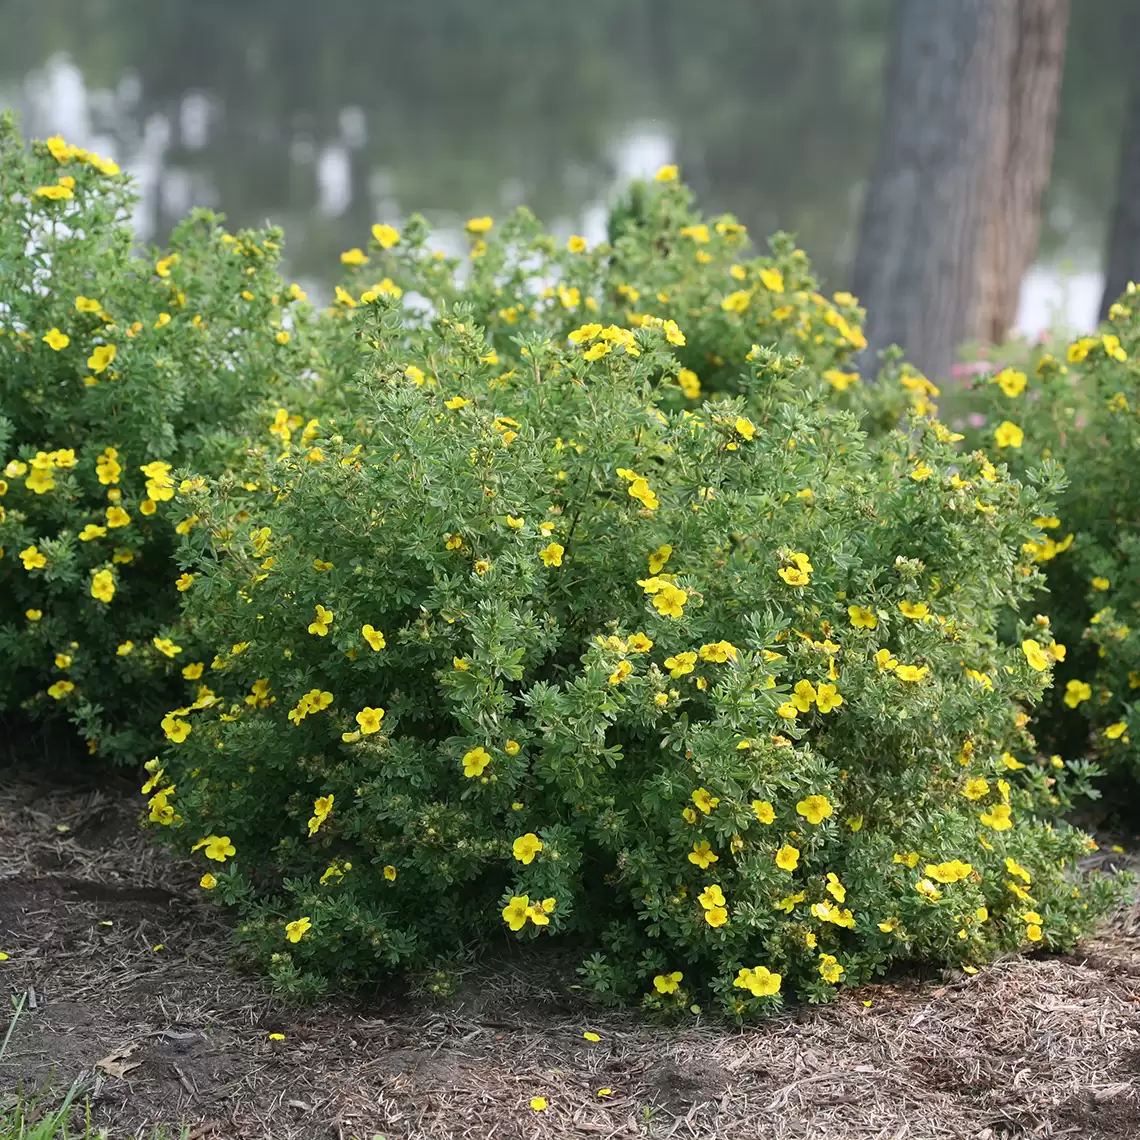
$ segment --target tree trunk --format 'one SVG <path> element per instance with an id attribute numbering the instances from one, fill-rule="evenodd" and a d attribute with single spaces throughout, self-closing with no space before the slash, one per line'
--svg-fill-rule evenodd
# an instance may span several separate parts
<path id="1" fill-rule="evenodd" d="M 1043 191 L 1049 168 L 1067 16 L 1067 0 L 901 0 L 888 79 L 886 121 L 879 157 L 866 203 L 854 275 L 855 290 L 868 311 L 868 358 L 894 342 L 901 345 L 915 365 L 935 376 L 946 374 L 963 342 L 1001 338 L 1014 320 L 1021 278 L 1034 253 Z"/>
<path id="2" fill-rule="evenodd" d="M 1105 281 L 1099 317 L 1105 319 L 1111 306 L 1124 291 L 1128 282 L 1140 279 L 1140 80 L 1134 80 L 1128 116 L 1124 132 L 1120 158 L 1116 203 L 1111 222 L 1105 261 Z"/>
<path id="3" fill-rule="evenodd" d="M 1049 180 L 1065 52 L 1069 0 L 1017 0 L 1009 98 L 1009 119 L 997 201 L 992 212 L 985 242 L 987 277 L 983 284 L 981 340 L 996 343 L 1007 337 L 1016 320 L 1022 280 L 1034 260 L 1039 236 L 1042 206 Z"/>

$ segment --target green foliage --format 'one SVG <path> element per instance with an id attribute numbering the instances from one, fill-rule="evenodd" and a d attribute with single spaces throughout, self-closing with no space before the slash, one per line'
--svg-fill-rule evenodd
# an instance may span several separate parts
<path id="1" fill-rule="evenodd" d="M 670 167 L 614 211 L 611 244 L 557 246 L 524 210 L 501 224 L 472 218 L 467 259 L 435 254 L 425 222 L 375 227 L 369 248 L 342 255 L 349 276 L 320 315 L 275 276 L 276 234 L 228 235 L 205 213 L 177 230 L 170 254 L 134 254 L 125 224 L 130 194 L 109 164 L 52 140 L 27 154 L 5 135 L 0 251 L 6 298 L 0 368 L 6 417 L 2 634 L 7 692 L 35 711 L 64 707 L 99 748 L 137 757 L 160 726 L 171 746 L 146 765 L 147 821 L 203 862 L 202 888 L 242 908 L 241 932 L 282 988 L 301 996 L 411 968 L 445 990 L 449 956 L 503 941 L 557 938 L 580 956 L 582 977 L 602 996 L 675 1013 L 709 998 L 731 1017 L 764 1012 L 788 994 L 820 1002 L 909 958 L 969 968 L 1021 946 L 1068 947 L 1106 903 L 1111 888 L 1074 870 L 1088 839 L 1059 821 L 1094 769 L 1040 758 L 1027 720 L 1063 653 L 1045 620 L 1012 617 L 1042 584 L 1036 554 L 1061 481 L 1051 461 L 1012 477 L 936 421 L 932 384 L 892 356 L 876 386 L 862 384 L 849 362 L 863 342 L 854 298 L 819 294 L 804 255 L 782 236 L 757 258 L 733 218 L 701 219 Z"/>
<path id="2" fill-rule="evenodd" d="M 643 260 L 639 281 L 669 294 L 655 259 L 627 232 L 625 254 L 593 252 L 593 276 L 552 278 L 536 249 L 567 265 L 520 214 L 498 244 L 476 235 L 474 269 L 461 285 L 448 261 L 423 254 L 423 224 L 376 235 L 393 250 L 362 295 L 346 288 L 319 335 L 327 374 L 310 397 L 310 421 L 280 408 L 249 457 L 252 472 L 189 492 L 186 505 L 203 523 L 186 537 L 184 557 L 203 568 L 184 600 L 189 635 L 218 649 L 203 687 L 165 720 L 173 744 L 144 787 L 154 824 L 203 861 L 203 886 L 244 907 L 243 934 L 285 989 L 304 994 L 406 968 L 434 970 L 459 947 L 560 938 L 583 956 L 583 978 L 603 996 L 676 1012 L 710 996 L 730 1016 L 763 1012 L 789 993 L 816 1002 L 911 958 L 967 967 L 1022 946 L 1068 947 L 1107 900 L 1108 887 L 1074 872 L 1088 839 L 1058 820 L 1092 769 L 1042 762 L 1025 727 L 1059 653 L 1044 618 L 1001 640 L 998 628 L 1040 583 L 1028 546 L 1060 483 L 1049 463 L 1017 483 L 980 453 L 960 455 L 947 428 L 917 413 L 903 430 L 868 438 L 821 373 L 853 346 L 790 333 L 814 360 L 748 344 L 771 329 L 768 300 L 756 284 L 763 263 L 744 273 L 763 303 L 726 313 L 723 286 L 695 284 L 676 324 L 664 306 L 647 318 L 603 325 L 620 301 L 596 283 Z M 674 377 L 693 360 L 689 331 L 726 342 L 714 400 L 684 405 Z M 929 406 L 927 381 L 895 368 L 900 391 Z M 793 281 L 787 300 L 826 313 L 828 304 Z M 402 304 L 397 289 L 415 290 L 432 308 Z"/>
<path id="3" fill-rule="evenodd" d="M 220 473 L 242 445 L 236 430 L 274 387 L 280 374 L 300 371 L 306 349 L 281 326 L 291 303 L 274 269 L 281 238 L 275 231 L 228 236 L 209 212 L 197 212 L 176 230 L 168 253 L 135 248 L 128 223 L 136 196 L 113 163 L 54 139 L 25 150 L 8 119 L 0 122 L 0 639 L 0 708 L 22 706 L 35 716 L 65 711 L 96 751 L 133 762 L 153 745 L 157 717 L 168 704 L 179 661 L 168 640 L 178 615 L 176 527 L 193 525 L 177 507 L 171 469 L 188 463 L 206 475 Z"/>
<path id="4" fill-rule="evenodd" d="M 1046 530 L 1030 552 L 1046 570 L 1048 594 L 1036 603 L 1047 608 L 1068 651 L 1039 719 L 1042 738 L 1063 755 L 1096 755 L 1109 770 L 1134 779 L 1140 776 L 1140 528 L 1140 377 L 1135 360 L 1140 350 L 1140 319 L 1131 289 L 1113 308 L 1099 335 L 1080 338 L 1064 350 L 1063 359 L 1038 351 L 1024 372 L 1010 367 L 977 384 L 971 397 L 987 412 L 990 438 L 1017 474 L 1048 456 L 1062 462 L 1067 484 L 1045 524 Z"/>

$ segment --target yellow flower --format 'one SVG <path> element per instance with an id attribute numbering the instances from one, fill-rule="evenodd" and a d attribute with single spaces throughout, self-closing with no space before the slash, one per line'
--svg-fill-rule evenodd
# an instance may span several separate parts
<path id="1" fill-rule="evenodd" d="M 744 290 L 737 290 L 727 295 L 722 301 L 721 306 L 723 311 L 736 313 L 743 313 L 748 307 L 751 301 L 751 292 Z"/>
<path id="2" fill-rule="evenodd" d="M 809 712 L 818 695 L 815 687 L 808 679 L 801 679 L 794 687 L 791 698 L 791 702 L 799 712 Z"/>
<path id="3" fill-rule="evenodd" d="M 455 396 L 444 401 L 444 406 L 449 410 L 459 410 L 468 405 L 472 401 L 460 396 Z"/>
<path id="4" fill-rule="evenodd" d="M 750 803 L 756 818 L 761 824 L 769 825 L 774 822 L 775 814 L 773 806 L 770 802 L 756 799 Z"/>
<path id="5" fill-rule="evenodd" d="M 778 572 L 779 576 L 789 585 L 798 586 L 806 585 L 810 582 L 810 578 L 808 574 L 797 567 L 781 568 Z"/>
<path id="6" fill-rule="evenodd" d="M 504 746 L 504 750 L 508 756 L 515 756 L 520 752 L 521 746 L 518 742 L 512 739 L 508 739 Z"/>
<path id="7" fill-rule="evenodd" d="M 630 636 L 627 643 L 628 650 L 633 653 L 648 653 L 653 647 L 655 643 L 642 632 L 637 632 Z"/>
<path id="8" fill-rule="evenodd" d="M 328 634 L 330 625 L 334 618 L 334 613 L 318 603 L 315 607 L 315 618 L 307 627 L 309 633 L 314 635 L 323 637 Z"/>
<path id="9" fill-rule="evenodd" d="M 1020 865 L 1011 857 L 1005 857 L 1005 865 L 1007 872 L 1020 878 L 1027 884 L 1031 883 L 1032 879 L 1030 872 Z"/>
<path id="10" fill-rule="evenodd" d="M 838 692 L 835 685 L 825 682 L 818 687 L 816 696 L 818 712 L 826 714 L 844 703 L 844 698 Z"/>
<path id="11" fill-rule="evenodd" d="M 1039 924 L 1031 923 L 1026 926 L 1026 938 L 1030 941 L 1041 941 L 1043 937 L 1042 927 Z"/>
<path id="12" fill-rule="evenodd" d="M 1064 697 L 1064 703 L 1070 708 L 1075 708 L 1082 702 L 1091 698 L 1092 694 L 1091 684 L 1075 679 L 1067 681 Z"/>
<path id="13" fill-rule="evenodd" d="M 800 851 L 793 846 L 785 844 L 778 849 L 775 856 L 775 861 L 778 867 L 786 871 L 792 872 L 797 868 L 800 855 Z"/>
<path id="14" fill-rule="evenodd" d="M 210 890 L 216 887 L 218 881 L 212 873 L 206 872 L 199 881 L 199 886 L 206 890 Z"/>
<path id="15" fill-rule="evenodd" d="M 42 568 L 47 565 L 47 558 L 34 544 L 25 548 L 18 553 L 23 563 L 25 570 L 29 571 Z"/>
<path id="16" fill-rule="evenodd" d="M 106 508 L 106 524 L 109 529 L 119 528 L 129 525 L 131 520 L 129 515 L 124 509 L 116 505 Z"/>
<path id="17" fill-rule="evenodd" d="M 115 592 L 115 583 L 111 571 L 104 569 L 93 572 L 90 588 L 90 595 L 106 604 L 110 604 Z"/>
<path id="18" fill-rule="evenodd" d="M 204 663 L 200 662 L 195 662 L 187 665 L 182 669 L 182 676 L 189 680 L 196 680 L 202 677 L 204 669 Z"/>
<path id="19" fill-rule="evenodd" d="M 398 871 L 396 867 L 392 865 L 385 865 L 382 872 L 386 881 L 395 882 L 398 876 Z M 351 863 L 346 865 L 350 867 Z"/>
<path id="20" fill-rule="evenodd" d="M 370 623 L 362 626 L 361 634 L 373 651 L 379 651 L 386 647 L 386 641 L 383 633 L 378 630 Z"/>
<path id="21" fill-rule="evenodd" d="M 58 328 L 54 327 L 40 339 L 49 345 L 53 350 L 58 352 L 67 347 L 70 342 L 70 337 L 66 334 L 62 333 Z"/>
<path id="22" fill-rule="evenodd" d="M 1021 646 L 1024 656 L 1031 667 L 1039 672 L 1048 669 L 1050 662 L 1044 650 L 1036 639 L 1027 639 L 1022 641 Z"/>
<path id="23" fill-rule="evenodd" d="M 512 852 L 515 859 L 525 865 L 531 864 L 539 852 L 543 850 L 544 845 L 535 833 L 530 832 L 513 840 Z"/>
<path id="24" fill-rule="evenodd" d="M 915 603 L 904 601 L 899 603 L 898 607 L 900 611 L 905 617 L 916 620 L 922 620 L 928 617 L 930 612 L 928 606 L 924 602 Z"/>
<path id="25" fill-rule="evenodd" d="M 888 671 L 897 669 L 899 664 L 897 658 L 896 659 L 887 648 L 882 648 L 875 652 L 874 658 L 878 667 L 881 671 Z"/>
<path id="26" fill-rule="evenodd" d="M 992 382 L 997 384 L 1007 397 L 1013 398 L 1021 394 L 1027 383 L 1026 373 L 1009 368 L 1004 368 L 992 378 Z"/>
<path id="27" fill-rule="evenodd" d="M 982 824 L 996 831 L 1008 830 L 1012 828 L 1010 804 L 1000 803 L 993 807 L 990 812 L 981 814 L 979 818 Z"/>
<path id="28" fill-rule="evenodd" d="M 820 975 L 827 983 L 837 984 L 844 972 L 844 968 L 834 955 L 823 953 L 820 957 L 820 963 L 818 969 Z"/>
<path id="29" fill-rule="evenodd" d="M 928 672 L 928 666 L 897 665 L 895 669 L 896 675 L 900 680 L 913 683 L 921 681 L 925 677 Z"/>
<path id="30" fill-rule="evenodd" d="M 41 620 L 43 616 L 43 611 L 36 609 L 29 609 L 25 611 L 25 618 L 30 622 L 37 622 Z"/>
<path id="31" fill-rule="evenodd" d="M 545 1097 L 535 1096 L 529 1102 L 530 1107 L 533 1111 L 538 1112 L 545 1111 L 549 1105 Z"/>
<path id="32" fill-rule="evenodd" d="M 1024 439 L 1024 431 L 1017 425 L 1007 420 L 1000 423 L 994 432 L 995 445 L 1000 448 L 1010 447 L 1017 449 L 1021 447 Z"/>
<path id="33" fill-rule="evenodd" d="M 224 863 L 227 858 L 236 854 L 236 850 L 229 836 L 211 835 L 196 842 L 191 849 L 192 853 L 203 848 L 205 857 L 211 860 Z"/>
<path id="34" fill-rule="evenodd" d="M 647 480 L 643 478 L 636 478 L 627 486 L 627 494 L 641 502 L 646 510 L 655 510 L 659 505 L 659 501 L 653 491 L 649 488 Z"/>
<path id="35" fill-rule="evenodd" d="M 102 307 L 101 302 L 96 299 L 88 298 L 82 295 L 78 295 L 75 299 L 74 305 L 77 311 L 81 312 L 92 313 L 99 312 Z"/>
<path id="36" fill-rule="evenodd" d="M 687 857 L 689 861 L 703 870 L 707 868 L 718 860 L 718 856 L 712 850 L 708 841 L 702 840 L 694 845 L 692 850 Z"/>
<path id="37" fill-rule="evenodd" d="M 65 680 L 60 680 L 49 686 L 47 690 L 49 696 L 56 700 L 60 700 L 65 696 L 74 690 L 75 686 L 72 682 Z"/>
<path id="38" fill-rule="evenodd" d="M 768 290 L 778 293 L 782 293 L 785 287 L 783 275 L 778 269 L 772 268 L 765 268 L 760 270 L 759 275 L 761 281 Z"/>
<path id="39" fill-rule="evenodd" d="M 704 917 L 707 924 L 715 928 L 725 925 L 728 920 L 728 913 L 726 908 L 721 906 L 714 906 L 704 911 Z"/>
<path id="40" fill-rule="evenodd" d="M 972 874 L 973 868 L 971 864 L 956 859 L 951 861 L 934 864 L 928 863 L 925 867 L 924 873 L 928 877 L 940 883 L 949 884 L 963 880 Z"/>
<path id="41" fill-rule="evenodd" d="M 170 638 L 153 637 L 152 642 L 157 650 L 168 658 L 172 658 L 182 651 L 182 647 L 177 645 Z"/>
<path id="42" fill-rule="evenodd" d="M 608 682 L 613 685 L 620 684 L 632 671 L 632 666 L 630 662 L 626 660 L 619 661 L 614 671 L 608 676 Z"/>
<path id="43" fill-rule="evenodd" d="M 673 548 L 671 544 L 663 544 L 648 556 L 648 561 L 649 573 L 651 576 L 659 574 L 670 558 L 673 552 Z"/>
<path id="44" fill-rule="evenodd" d="M 97 374 L 104 372 L 115 359 L 117 349 L 115 345 L 103 345 L 95 347 L 87 361 L 87 367 Z"/>
<path id="45" fill-rule="evenodd" d="M 709 814 L 718 806 L 720 801 L 718 797 L 713 796 L 707 789 L 700 787 L 692 792 L 691 797 L 692 803 L 704 814 Z"/>
<path id="46" fill-rule="evenodd" d="M 175 743 L 181 743 L 191 734 L 192 728 L 190 722 L 180 719 L 175 713 L 168 713 L 162 718 L 161 726 L 168 739 Z"/>
<path id="47" fill-rule="evenodd" d="M 492 218 L 488 216 L 471 217 L 466 224 L 466 229 L 473 234 L 482 234 L 488 232 L 492 227 L 494 223 Z"/>
<path id="48" fill-rule="evenodd" d="M 857 629 L 876 629 L 878 622 L 877 617 L 869 607 L 862 607 L 855 605 L 850 605 L 847 609 L 851 625 Z"/>
<path id="49" fill-rule="evenodd" d="M 1121 738 L 1127 729 L 1127 721 L 1118 721 L 1105 728 L 1104 733 L 1105 737 L 1111 740 L 1116 740 Z"/>
<path id="50" fill-rule="evenodd" d="M 285 925 L 285 935 L 287 940 L 291 943 L 299 943 L 312 926 L 311 920 L 308 916 L 304 916 L 299 919 L 290 922 Z"/>
<path id="51" fill-rule="evenodd" d="M 855 372 L 846 372 L 836 369 L 828 369 L 821 373 L 822 377 L 838 391 L 844 391 L 850 386 L 859 381 L 859 374 Z"/>
<path id="52" fill-rule="evenodd" d="M 502 909 L 501 913 L 510 930 L 517 932 L 524 927 L 529 916 L 530 902 L 528 895 L 512 896 L 507 906 Z"/>
<path id="53" fill-rule="evenodd" d="M 462 761 L 464 775 L 469 778 L 480 777 L 491 762 L 491 756 L 482 746 L 478 746 L 464 754 Z"/>
<path id="54" fill-rule="evenodd" d="M 749 990 L 753 995 L 757 997 L 774 995 L 780 991 L 782 978 L 780 974 L 771 972 L 767 967 L 760 966 L 750 968 L 744 967 L 740 969 L 733 983 L 735 987 Z"/>
<path id="55" fill-rule="evenodd" d="M 1101 337 L 1101 342 L 1105 352 L 1108 357 L 1119 362 L 1127 361 L 1128 357 L 1126 351 L 1122 348 L 1119 338 L 1113 334 L 1106 334 Z"/>
<path id="56" fill-rule="evenodd" d="M 397 244 L 400 240 L 400 234 L 398 230 L 392 226 L 387 224 L 374 224 L 371 228 L 372 235 L 376 242 L 384 249 L 388 249 Z"/>
<path id="57" fill-rule="evenodd" d="M 1099 591 L 1104 591 L 1109 589 L 1111 584 L 1109 579 L 1102 576 L 1092 577 L 1090 584 L 1093 588 Z"/>
<path id="58" fill-rule="evenodd" d="M 540 558 L 545 565 L 549 567 L 561 567 L 563 563 L 563 558 L 565 551 L 564 546 L 557 542 L 551 542 L 539 552 Z"/>
<path id="59" fill-rule="evenodd" d="M 816 825 L 833 814 L 833 807 L 825 795 L 814 794 L 806 797 L 797 803 L 796 812 L 810 823 Z"/>
<path id="60" fill-rule="evenodd" d="M 988 795 L 990 788 L 988 781 L 983 777 L 973 777 L 968 779 L 962 791 L 962 795 L 966 798 L 972 800 L 978 800 Z"/>
<path id="61" fill-rule="evenodd" d="M 367 264 L 369 259 L 360 248 L 355 247 L 340 254 L 340 260 L 343 264 L 351 266 L 361 266 Z"/>
<path id="62" fill-rule="evenodd" d="M 355 719 L 362 733 L 366 735 L 374 734 L 379 731 L 386 711 L 382 708 L 366 707 L 356 714 Z"/>
<path id="63" fill-rule="evenodd" d="M 736 660 L 738 655 L 737 648 L 727 641 L 722 640 L 715 643 L 709 643 L 701 646 L 698 652 L 700 659 L 715 663 L 723 663 Z"/>
<path id="64" fill-rule="evenodd" d="M 654 176 L 654 180 L 661 183 L 667 183 L 677 180 L 678 174 L 678 168 L 676 164 L 667 164 L 660 167 Z"/>
<path id="65" fill-rule="evenodd" d="M 678 370 L 678 382 L 686 398 L 695 399 L 701 395 L 701 385 L 700 380 L 696 373 L 686 367 Z"/>

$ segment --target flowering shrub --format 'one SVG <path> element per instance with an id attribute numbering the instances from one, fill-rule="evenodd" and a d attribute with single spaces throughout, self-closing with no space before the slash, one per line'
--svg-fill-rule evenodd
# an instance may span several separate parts
<path id="1" fill-rule="evenodd" d="M 25 151 L 9 119 L 0 120 L 0 709 L 22 706 L 35 715 L 66 712 L 96 752 L 137 762 L 153 742 L 156 719 L 178 689 L 189 648 L 174 628 L 180 595 L 192 578 L 175 562 L 176 535 L 196 525 L 190 510 L 183 510 L 174 469 L 189 463 L 205 475 L 222 471 L 241 442 L 235 430 L 273 387 L 281 371 L 300 371 L 303 348 L 284 325 L 299 294 L 286 294 L 274 270 L 280 239 L 274 232 L 227 235 L 210 213 L 196 213 L 177 230 L 166 254 L 135 248 L 128 223 L 135 196 L 115 163 L 52 138 Z"/>
<path id="2" fill-rule="evenodd" d="M 1046 461 L 1061 464 L 1067 484 L 1054 510 L 1041 519 L 1042 535 L 1027 550 L 1046 570 L 1049 606 L 1068 652 L 1042 713 L 1041 732 L 1050 745 L 1067 755 L 1093 753 L 1110 769 L 1135 779 L 1140 772 L 1140 522 L 1140 377 L 1135 360 L 1140 352 L 1140 322 L 1134 286 L 1129 286 L 1098 335 L 1079 338 L 1057 355 L 1039 351 L 1026 370 L 1010 367 L 997 371 L 977 385 L 972 395 L 986 411 L 993 445 L 1019 475 Z"/>
<path id="3" fill-rule="evenodd" d="M 1043 616 L 999 639 L 997 623 L 1041 581 L 1031 553 L 1058 485 L 1048 472 L 1018 484 L 981 452 L 962 456 L 944 425 L 917 414 L 904 431 L 869 441 L 854 416 L 819 397 L 835 388 L 816 371 L 838 349 L 816 343 L 817 364 L 729 339 L 718 400 L 681 408 L 672 379 L 690 360 L 686 309 L 635 322 L 570 324 L 562 298 L 541 301 L 549 322 L 497 313 L 545 287 L 547 265 L 482 272 L 488 243 L 465 286 L 390 278 L 340 304 L 321 332 L 323 366 L 345 382 L 316 386 L 321 422 L 278 411 L 249 460 L 261 473 L 188 489 L 184 507 L 202 523 L 184 536 L 182 559 L 201 568 L 184 597 L 186 633 L 215 652 L 198 686 L 162 720 L 170 745 L 143 787 L 152 824 L 202 861 L 202 887 L 244 908 L 243 932 L 284 988 L 313 994 L 332 978 L 367 981 L 399 968 L 434 968 L 462 946 L 560 938 L 583 954 L 582 978 L 602 995 L 674 1012 L 708 996 L 732 1016 L 761 1012 L 791 993 L 816 1002 L 912 957 L 972 969 L 1001 951 L 1070 945 L 1106 900 L 1107 888 L 1073 869 L 1088 839 L 1058 820 L 1089 769 L 1039 760 L 1027 718 L 1064 652 Z M 391 249 L 420 239 L 378 226 L 377 244 Z M 415 288 L 434 308 L 412 307 L 396 291 Z"/>
<path id="4" fill-rule="evenodd" d="M 664 409 L 697 408 L 705 396 L 725 393 L 766 400 L 772 395 L 742 382 L 739 365 L 754 344 L 760 343 L 775 362 L 791 354 L 805 366 L 800 379 L 837 405 L 857 410 L 881 431 L 893 427 L 908 404 L 923 412 L 936 389 L 914 370 L 891 361 L 883 385 L 863 385 L 851 357 L 867 345 L 861 329 L 862 311 L 851 294 L 821 295 L 806 256 L 786 234 L 773 237 L 769 256 L 750 257 L 747 230 L 729 214 L 707 220 L 694 209 L 691 191 L 678 181 L 676 167 L 666 166 L 651 183 L 635 183 L 610 216 L 610 241 L 591 247 L 577 234 L 561 244 L 545 232 L 530 212 L 521 208 L 500 225 L 487 216 L 467 222 L 469 248 L 465 257 L 448 257 L 430 247 L 430 231 L 422 218 L 413 217 L 402 231 L 383 223 L 373 227 L 368 249 L 352 249 L 341 255 L 346 271 L 329 317 L 333 326 L 349 321 L 353 310 L 373 297 L 408 298 L 435 311 L 463 303 L 486 336 L 493 383 L 505 383 L 534 369 L 518 348 L 530 338 L 562 338 L 584 323 L 635 329 L 668 321 L 685 329 L 683 337 L 671 336 L 675 354 L 657 400 Z M 324 387 L 324 397 L 335 402 L 351 391 L 355 358 L 349 337 L 330 335 L 326 363 L 339 382 Z M 435 383 L 432 359 L 410 373 L 417 383 Z"/>

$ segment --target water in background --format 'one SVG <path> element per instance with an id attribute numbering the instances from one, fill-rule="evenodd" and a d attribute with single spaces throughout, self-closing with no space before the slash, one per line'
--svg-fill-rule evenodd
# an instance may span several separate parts
<path id="1" fill-rule="evenodd" d="M 339 251 L 366 242 L 370 224 L 421 211 L 443 230 L 439 244 L 458 243 L 462 220 L 526 203 L 557 233 L 602 237 L 607 203 L 624 181 L 676 160 L 708 211 L 733 211 L 757 237 L 779 228 L 796 231 L 829 289 L 847 285 L 861 198 L 877 146 L 892 5 L 884 0 L 574 0 L 167 0 L 0 0 L 0 104 L 17 108 L 27 135 L 54 134 L 112 156 L 136 177 L 142 197 L 135 221 L 142 236 L 159 242 L 191 205 L 208 205 L 226 213 L 234 227 L 273 221 L 286 229 L 289 272 L 318 286 L 336 274 Z M 1020 326 L 1031 333 L 1059 319 L 1078 329 L 1093 325 L 1101 286 L 1099 271 L 1131 61 L 1123 29 L 1131 0 L 1081 0 L 1074 8 L 1054 171 L 1038 263 L 1023 286 Z"/>

